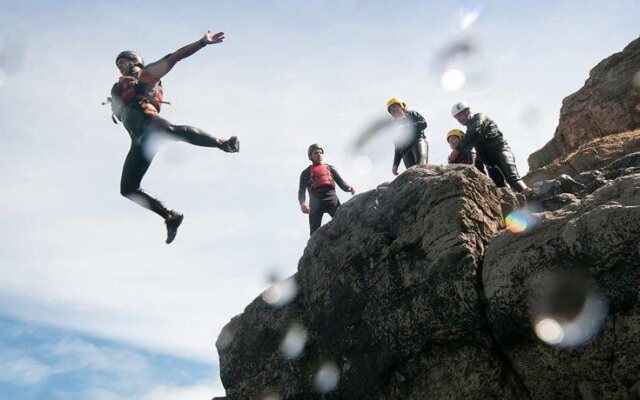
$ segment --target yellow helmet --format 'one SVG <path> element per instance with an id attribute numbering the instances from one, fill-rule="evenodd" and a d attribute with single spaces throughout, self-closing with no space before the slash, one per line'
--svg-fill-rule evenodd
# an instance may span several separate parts
<path id="1" fill-rule="evenodd" d="M 399 104 L 403 110 L 406 110 L 407 107 L 405 102 L 401 99 L 397 97 L 391 97 L 387 102 L 387 110 L 394 104 Z"/>
<path id="2" fill-rule="evenodd" d="M 462 130 L 458 129 L 453 129 L 449 131 L 446 136 L 447 139 L 452 136 L 456 136 L 461 139 L 464 137 L 464 133 Z"/>

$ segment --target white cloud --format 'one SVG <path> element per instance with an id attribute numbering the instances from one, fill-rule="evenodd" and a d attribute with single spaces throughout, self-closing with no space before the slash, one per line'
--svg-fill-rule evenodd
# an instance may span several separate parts
<path id="1" fill-rule="evenodd" d="M 3 351 L 0 355 L 0 380 L 23 385 L 37 385 L 43 383 L 53 372 L 50 367 L 34 358 L 26 356 L 14 351 Z"/>

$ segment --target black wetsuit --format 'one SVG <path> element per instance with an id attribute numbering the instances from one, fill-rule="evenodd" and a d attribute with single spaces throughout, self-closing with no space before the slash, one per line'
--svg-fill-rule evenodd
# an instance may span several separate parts
<path id="1" fill-rule="evenodd" d="M 427 127 L 427 122 L 418 112 L 409 110 L 405 112 L 405 118 L 393 121 L 403 126 L 408 126 L 411 131 L 410 138 L 407 143 L 395 143 L 395 148 L 393 165 L 397 167 L 402 159 L 406 168 L 419 164 L 427 164 L 428 160 L 428 144 L 425 137 L 424 131 Z"/>
<path id="2" fill-rule="evenodd" d="M 120 191 L 122 195 L 153 211 L 165 219 L 171 215 L 172 211 L 164 206 L 160 201 L 139 187 L 141 182 L 153 159 L 157 145 L 156 141 L 165 138 L 187 142 L 195 145 L 207 147 L 220 147 L 222 141 L 197 128 L 183 125 L 174 125 L 157 115 L 145 113 L 138 98 L 118 108 L 117 117 L 122 121 L 131 138 L 131 146 L 124 163 L 121 179 Z M 117 83 L 112 90 L 112 101 L 117 101 Z"/>
<path id="3" fill-rule="evenodd" d="M 300 204 L 304 203 L 306 199 L 306 195 L 305 191 L 308 190 L 310 199 L 309 203 L 310 211 L 309 216 L 310 234 L 313 234 L 321 225 L 322 217 L 324 213 L 328 213 L 333 218 L 340 204 L 338 197 L 335 190 L 335 185 L 316 189 L 312 187 L 311 166 L 308 166 L 300 175 L 298 198 Z M 327 165 L 334 181 L 343 191 L 350 191 L 351 187 L 344 181 L 333 166 Z"/>
<path id="4" fill-rule="evenodd" d="M 522 191 L 526 186 L 518 174 L 514 156 L 497 125 L 489 118 L 485 115 L 480 113 L 476 113 L 468 120 L 466 133 L 457 146 L 457 150 L 464 153 L 475 147 L 481 160 L 487 167 L 490 176 L 499 187 L 500 178 L 499 172 L 514 190 Z M 498 171 L 491 171 L 495 167 Z"/>
<path id="5" fill-rule="evenodd" d="M 452 164 L 473 164 L 478 170 L 484 174 L 488 175 L 493 181 L 497 187 L 506 187 L 506 183 L 502 174 L 498 168 L 494 166 L 487 166 L 485 171 L 485 166 L 481 158 L 475 154 L 475 150 L 472 148 L 465 152 L 459 152 L 458 157 L 454 160 L 449 162 Z"/>

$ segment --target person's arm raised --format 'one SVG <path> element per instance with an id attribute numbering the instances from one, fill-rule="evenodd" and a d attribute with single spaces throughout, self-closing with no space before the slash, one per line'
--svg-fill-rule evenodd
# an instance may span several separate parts
<path id="1" fill-rule="evenodd" d="M 211 31 L 207 31 L 201 39 L 185 46 L 172 53 L 167 55 L 161 59 L 144 67 L 140 75 L 140 80 L 146 82 L 154 84 L 167 74 L 176 64 L 179 61 L 192 55 L 207 45 L 212 44 L 221 43 L 224 39 L 224 32 L 212 33 Z"/>

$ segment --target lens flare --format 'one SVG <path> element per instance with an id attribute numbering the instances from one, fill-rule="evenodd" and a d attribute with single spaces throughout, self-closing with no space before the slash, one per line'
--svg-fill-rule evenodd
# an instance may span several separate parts
<path id="1" fill-rule="evenodd" d="M 293 276 L 275 283 L 263 292 L 261 296 L 264 301 L 275 307 L 281 307 L 290 303 L 296 296 L 298 292 L 298 287 Z"/>
<path id="2" fill-rule="evenodd" d="M 306 344 L 308 336 L 306 329 L 300 323 L 294 323 L 289 328 L 280 346 L 280 350 L 287 359 L 297 359 L 302 353 Z"/>
<path id="3" fill-rule="evenodd" d="M 549 344 L 554 345 L 561 343 L 565 335 L 564 331 L 561 326 L 557 321 L 552 318 L 543 318 L 535 324 L 535 332 L 538 337 L 543 341 Z"/>
<path id="4" fill-rule="evenodd" d="M 446 70 L 441 77 L 441 83 L 444 88 L 449 91 L 454 91 L 458 90 L 463 87 L 466 81 L 466 75 L 459 69 L 452 68 Z"/>
<path id="5" fill-rule="evenodd" d="M 519 210 L 511 213 L 505 218 L 506 229 L 513 233 L 521 233 L 531 226 L 531 217 L 529 213 L 523 210 Z"/>
<path id="6" fill-rule="evenodd" d="M 324 394 L 331 392 L 336 389 L 339 381 L 340 376 L 340 372 L 337 366 L 332 362 L 324 362 L 319 369 L 315 376 L 314 381 L 314 386 L 317 391 Z"/>

